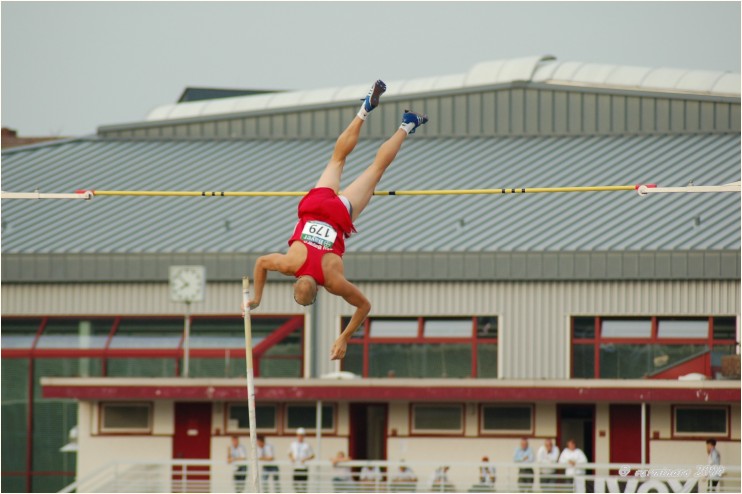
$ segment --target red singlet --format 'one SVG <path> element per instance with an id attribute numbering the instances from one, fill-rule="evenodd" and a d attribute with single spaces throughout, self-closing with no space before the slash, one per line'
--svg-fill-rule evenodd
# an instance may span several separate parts
<path id="1" fill-rule="evenodd" d="M 307 247 L 307 259 L 295 274 L 297 278 L 304 275 L 310 275 L 319 285 L 323 285 L 325 280 L 322 268 L 322 257 L 327 253 L 332 252 L 342 257 L 345 250 L 344 239 L 350 236 L 355 230 L 348 209 L 332 188 L 314 188 L 305 195 L 300 202 L 298 208 L 299 221 L 296 226 L 293 234 L 289 241 L 289 245 L 296 241 L 302 242 Z"/>

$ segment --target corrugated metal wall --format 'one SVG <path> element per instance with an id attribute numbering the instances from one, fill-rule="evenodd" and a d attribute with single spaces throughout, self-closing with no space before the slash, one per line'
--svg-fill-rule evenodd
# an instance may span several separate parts
<path id="1" fill-rule="evenodd" d="M 521 83 L 523 87 L 470 90 L 424 95 L 417 98 L 387 97 L 362 131 L 364 137 L 387 137 L 399 124 L 400 116 L 404 109 L 426 112 L 431 118 L 421 135 L 436 137 L 596 135 L 683 132 L 727 132 L 740 130 L 740 99 L 682 94 L 654 93 L 562 87 Z M 174 121 L 151 122 L 99 127 L 99 134 L 106 137 L 145 138 L 333 138 L 341 132 L 360 106 L 355 102 L 348 105 L 331 105 L 299 112 L 278 111 Z"/>
<path id="2" fill-rule="evenodd" d="M 573 315 L 735 315 L 740 316 L 740 281 L 623 282 L 520 282 L 358 283 L 361 289 L 373 303 L 372 314 L 409 316 L 432 315 L 496 315 L 500 317 L 499 350 L 500 378 L 569 378 L 569 317 Z M 166 284 L 134 284 L 29 284 L 21 285 L 7 284 L 3 286 L 2 311 L 4 316 L 44 314 L 72 315 L 119 314 L 183 314 L 183 306 L 170 302 Z M 338 298 L 322 292 L 316 305 L 318 324 L 313 355 L 316 360 L 316 371 L 320 374 L 335 370 L 335 363 L 328 361 L 329 350 L 337 334 L 340 316 L 352 314 L 352 307 Z M 210 283 L 207 289 L 207 302 L 193 305 L 194 314 L 238 314 L 241 300 L 240 283 Z M 290 283 L 272 283 L 267 286 L 260 313 L 302 314 L 305 310 L 294 303 Z"/>

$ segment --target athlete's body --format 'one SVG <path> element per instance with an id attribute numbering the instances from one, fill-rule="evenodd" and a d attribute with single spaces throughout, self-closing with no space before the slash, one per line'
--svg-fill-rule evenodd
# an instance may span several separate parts
<path id="1" fill-rule="evenodd" d="M 348 339 L 368 315 L 371 305 L 362 292 L 345 278 L 342 257 L 345 249 L 344 241 L 354 230 L 352 224 L 364 210 L 384 172 L 394 159 L 406 137 L 419 126 L 427 122 L 427 116 L 405 111 L 401 127 L 380 147 L 372 164 L 344 190 L 340 193 L 340 179 L 346 159 L 357 144 L 361 129 L 369 112 L 378 105 L 380 96 L 387 89 L 382 81 L 377 81 L 364 101 L 357 116 L 337 139 L 332 157 L 316 185 L 299 203 L 299 221 L 289 242 L 289 248 L 286 254 L 275 253 L 260 257 L 256 262 L 254 273 L 254 298 L 249 302 L 252 309 L 260 304 L 268 270 L 297 277 L 294 287 L 294 298 L 300 305 L 311 305 L 314 301 L 320 284 L 329 292 L 341 297 L 356 308 L 351 320 L 335 342 L 331 350 L 330 359 L 341 359 L 345 356 Z"/>

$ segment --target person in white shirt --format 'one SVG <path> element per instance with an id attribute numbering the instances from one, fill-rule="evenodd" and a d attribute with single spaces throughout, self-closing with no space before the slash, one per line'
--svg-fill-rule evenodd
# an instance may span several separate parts
<path id="1" fill-rule="evenodd" d="M 368 464 L 363 466 L 360 472 L 359 479 L 362 487 L 362 491 L 367 492 L 377 492 L 379 489 L 379 484 L 382 479 L 381 468 L 377 465 Z"/>
<path id="2" fill-rule="evenodd" d="M 346 492 L 352 489 L 352 485 L 353 480 L 351 467 L 342 464 L 352 460 L 349 456 L 346 455 L 343 451 L 339 451 L 335 457 L 331 459 L 333 467 L 333 477 L 332 479 L 335 492 Z"/>
<path id="3" fill-rule="evenodd" d="M 481 461 L 479 469 L 479 481 L 480 485 L 494 486 L 496 473 L 495 468 L 490 462 L 488 457 L 484 456 Z"/>
<path id="4" fill-rule="evenodd" d="M 707 463 L 710 467 L 708 478 L 707 492 L 719 492 L 719 484 L 721 477 L 721 459 L 718 450 L 715 448 L 716 444 L 716 439 L 711 438 L 706 441 L 706 448 L 708 455 Z"/>
<path id="5" fill-rule="evenodd" d="M 275 456 L 273 446 L 266 442 L 264 435 L 259 435 L 256 437 L 257 445 L 257 452 L 258 458 L 262 465 L 261 473 L 263 492 L 269 492 L 269 480 L 273 478 L 274 492 L 280 492 L 279 473 L 278 465 L 272 464 L 264 464 L 261 462 L 271 462 L 275 460 Z"/>
<path id="6" fill-rule="evenodd" d="M 565 470 L 565 476 L 572 479 L 576 476 L 585 474 L 585 470 L 583 468 L 579 468 L 578 465 L 584 464 L 588 462 L 587 458 L 583 451 L 576 447 L 576 443 L 574 439 L 568 439 L 567 446 L 562 452 L 559 459 L 559 464 L 567 466 Z"/>
<path id="7" fill-rule="evenodd" d="M 231 443 L 228 449 L 228 456 L 227 460 L 230 464 L 234 462 L 245 462 L 247 458 L 247 452 L 245 447 L 239 442 L 239 438 L 236 434 L 231 437 Z M 234 478 L 235 492 L 240 493 L 244 491 L 247 467 L 245 464 L 235 466 L 233 477 Z"/>
<path id="8" fill-rule="evenodd" d="M 403 458 L 400 462 L 399 468 L 392 478 L 392 492 L 415 492 L 418 478 L 412 469 L 407 466 Z"/>
<path id="9" fill-rule="evenodd" d="M 537 462 L 541 465 L 556 465 L 559 461 L 560 453 L 559 448 L 554 445 L 551 439 L 547 438 L 537 452 Z M 544 466 L 540 466 L 540 480 L 541 484 L 555 483 L 557 479 L 555 475 L 555 468 L 551 468 Z"/>
<path id="10" fill-rule="evenodd" d="M 435 469 L 431 479 L 431 483 L 430 492 L 455 492 L 456 490 L 452 484 L 449 481 L 447 474 L 450 466 L 444 465 Z"/>
<path id="11" fill-rule="evenodd" d="M 305 463 L 314 458 L 314 453 L 310 445 L 304 441 L 306 434 L 306 430 L 302 427 L 297 429 L 297 436 L 295 441 L 291 443 L 289 451 L 289 457 L 293 464 L 293 481 L 296 492 L 306 492 L 308 481 L 308 468 Z"/>

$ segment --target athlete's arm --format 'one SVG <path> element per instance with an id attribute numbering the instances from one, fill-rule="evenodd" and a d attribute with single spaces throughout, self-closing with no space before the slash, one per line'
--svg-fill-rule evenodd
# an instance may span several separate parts
<path id="1" fill-rule="evenodd" d="M 286 255 L 273 253 L 258 258 L 255 264 L 253 277 L 254 287 L 254 292 L 253 297 L 250 301 L 250 308 L 253 309 L 259 306 L 266 281 L 268 271 L 276 271 L 284 273 L 287 271 L 287 264 Z"/>
<path id="2" fill-rule="evenodd" d="M 347 326 L 335 342 L 332 348 L 330 356 L 331 360 L 342 359 L 345 355 L 347 347 L 347 343 L 352 335 L 366 318 L 370 312 L 371 304 L 359 289 L 341 275 L 336 275 L 330 279 L 326 279 L 325 288 L 330 293 L 340 296 L 348 303 L 356 307 L 356 309 Z"/>

